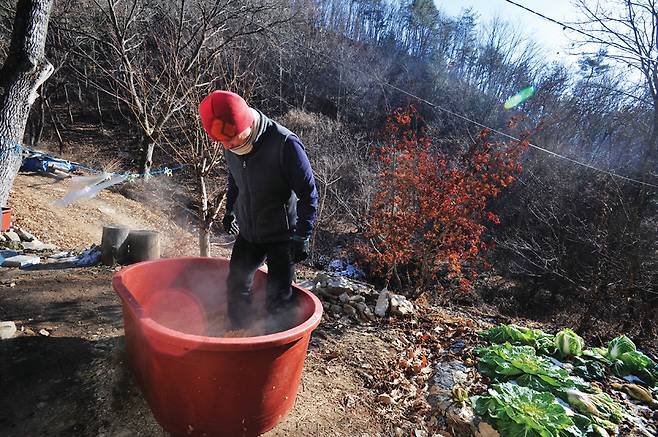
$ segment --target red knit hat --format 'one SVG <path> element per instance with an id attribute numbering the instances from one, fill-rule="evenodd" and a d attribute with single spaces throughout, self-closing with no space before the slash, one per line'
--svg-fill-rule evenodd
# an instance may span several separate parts
<path id="1" fill-rule="evenodd" d="M 199 106 L 199 111 L 203 127 L 210 137 L 212 139 L 216 141 L 227 141 L 245 130 L 253 124 L 254 116 L 251 110 L 248 106 L 243 98 L 236 94 L 228 91 L 214 91 L 203 99 Z"/>

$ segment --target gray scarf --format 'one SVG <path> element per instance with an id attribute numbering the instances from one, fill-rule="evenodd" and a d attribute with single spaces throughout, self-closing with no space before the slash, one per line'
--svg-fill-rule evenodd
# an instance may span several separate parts
<path id="1" fill-rule="evenodd" d="M 269 119 L 260 111 L 252 108 L 249 108 L 256 113 L 254 125 L 252 127 L 252 131 L 249 137 L 246 141 L 245 144 L 239 147 L 230 149 L 230 151 L 238 155 L 245 155 L 249 153 L 253 150 L 254 143 L 256 143 L 267 127 Z"/>

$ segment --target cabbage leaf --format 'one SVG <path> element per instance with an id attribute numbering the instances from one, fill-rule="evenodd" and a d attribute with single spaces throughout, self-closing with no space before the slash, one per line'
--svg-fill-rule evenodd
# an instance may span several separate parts
<path id="1" fill-rule="evenodd" d="M 555 397 L 550 393 L 541 393 L 534 390 L 511 383 L 493 384 L 486 395 L 471 398 L 476 413 L 494 426 L 502 436 L 511 437 L 523 436 L 528 437 L 584 437 L 587 433 L 577 427 L 565 408 L 557 402 Z"/>
<path id="2" fill-rule="evenodd" d="M 554 336 L 537 329 L 528 328 L 512 324 L 504 325 L 504 324 L 479 333 L 481 336 L 490 342 L 499 344 L 507 342 L 514 345 L 519 345 L 532 346 L 537 350 L 551 354 L 555 351 L 554 340 Z"/>

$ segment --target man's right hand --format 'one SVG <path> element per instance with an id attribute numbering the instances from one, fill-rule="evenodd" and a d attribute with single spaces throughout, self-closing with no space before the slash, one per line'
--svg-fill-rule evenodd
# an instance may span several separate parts
<path id="1" fill-rule="evenodd" d="M 224 215 L 222 222 L 223 227 L 226 233 L 230 235 L 238 235 L 239 229 L 235 215 L 229 212 Z"/>

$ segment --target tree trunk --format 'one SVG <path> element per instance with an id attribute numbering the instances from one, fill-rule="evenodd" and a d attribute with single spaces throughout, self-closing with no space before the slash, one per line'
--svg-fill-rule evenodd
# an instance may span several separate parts
<path id="1" fill-rule="evenodd" d="M 155 143 L 155 139 L 149 135 L 144 135 L 142 140 L 140 149 L 141 151 L 140 172 L 144 175 L 144 179 L 148 180 L 150 176 L 150 170 L 152 166 L 153 162 L 153 155 Z"/>
<path id="2" fill-rule="evenodd" d="M 45 120 L 45 113 L 43 100 L 43 94 L 38 100 L 36 112 L 31 112 L 27 122 L 25 137 L 24 141 L 28 144 L 30 148 L 35 149 L 40 141 L 43 133 L 43 128 Z"/>
<path id="3" fill-rule="evenodd" d="M 39 111 L 37 123 L 34 134 L 33 141 L 33 147 L 37 147 L 37 146 L 41 140 L 45 123 L 45 109 L 44 98 L 42 95 L 39 99 Z"/>
<path id="4" fill-rule="evenodd" d="M 69 93 L 68 92 L 67 84 L 65 83 L 63 89 L 64 87 L 65 98 L 67 107 L 67 111 L 69 119 L 69 123 L 73 124 L 74 122 L 71 106 Z"/>
<path id="5" fill-rule="evenodd" d="M 200 256 L 206 257 L 210 257 L 210 229 L 204 222 L 199 229 L 199 238 Z"/>
<path id="6" fill-rule="evenodd" d="M 652 190 L 648 185 L 637 185 L 631 209 L 632 215 L 630 222 L 630 231 L 634 237 L 638 240 L 642 238 L 642 233 L 641 228 L 643 219 L 646 218 L 647 210 L 653 197 Z M 654 99 L 654 110 L 653 115 L 652 128 L 648 143 L 641 157 L 642 165 L 640 171 L 640 179 L 644 182 L 651 182 L 652 171 L 656 168 L 656 158 L 658 147 L 658 97 Z M 633 287 L 637 286 L 636 282 L 640 276 L 642 268 L 642 261 L 638 253 L 634 251 L 629 258 L 630 268 L 628 283 Z"/>
<path id="7" fill-rule="evenodd" d="M 100 103 L 100 99 L 98 90 L 96 90 L 96 105 L 99 123 L 100 125 L 101 131 L 104 130 L 103 120 L 103 116 Z"/>
<path id="8" fill-rule="evenodd" d="M 38 96 L 37 91 L 53 72 L 53 67 L 44 56 L 44 49 L 49 19 L 54 0 L 19 0 L 17 4 L 9 53 L 0 73 L 0 86 L 3 93 L 0 97 L 0 206 L 5 206 L 21 161 L 20 150 L 31 106 Z"/>
<path id="9" fill-rule="evenodd" d="M 210 252 L 210 227 L 208 223 L 209 208 L 207 191 L 204 176 L 198 176 L 199 202 L 198 224 L 199 240 L 199 246 L 200 256 L 208 257 Z"/>

